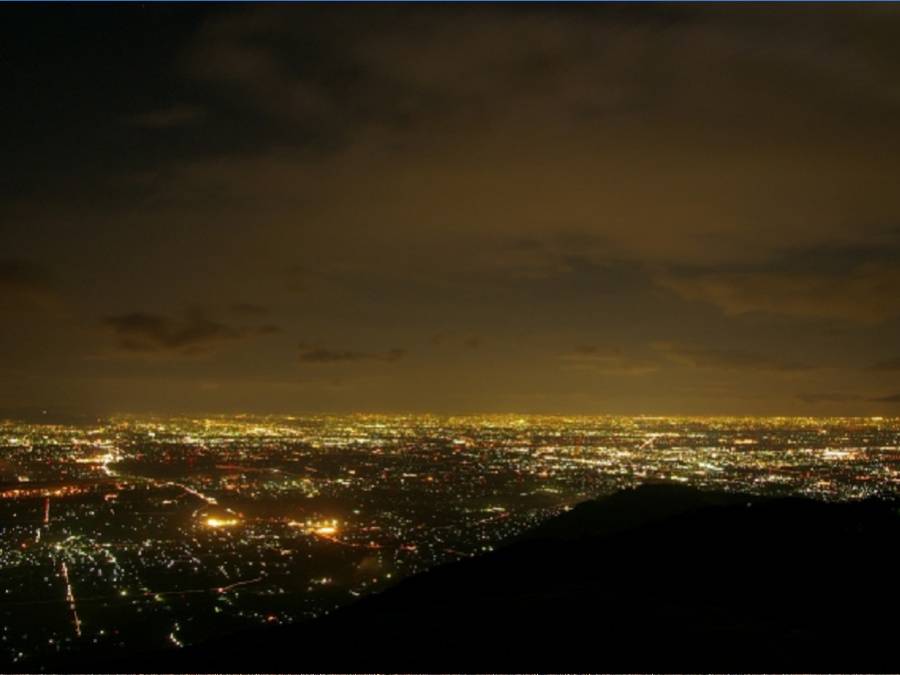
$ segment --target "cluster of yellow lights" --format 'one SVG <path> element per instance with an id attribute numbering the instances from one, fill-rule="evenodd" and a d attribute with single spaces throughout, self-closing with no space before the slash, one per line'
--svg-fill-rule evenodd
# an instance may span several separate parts
<path id="1" fill-rule="evenodd" d="M 220 518 L 211 517 L 206 520 L 206 524 L 210 527 L 215 528 L 219 528 L 235 526 L 239 523 L 239 520 L 235 518 L 228 518 L 226 519 Z"/>
<path id="2" fill-rule="evenodd" d="M 307 521 L 305 522 L 291 521 L 287 524 L 290 526 L 304 529 L 307 533 L 324 536 L 335 535 L 338 531 L 338 521 L 335 519 L 330 520 L 313 522 Z"/>
<path id="3" fill-rule="evenodd" d="M 75 458 L 74 461 L 80 464 L 106 464 L 115 462 L 118 458 L 115 453 L 111 452 L 105 452 L 107 453 L 91 456 Z"/>

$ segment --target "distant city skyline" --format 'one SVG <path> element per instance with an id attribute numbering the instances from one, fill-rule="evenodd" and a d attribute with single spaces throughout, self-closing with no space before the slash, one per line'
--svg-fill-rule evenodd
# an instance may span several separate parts
<path id="1" fill-rule="evenodd" d="M 0 119 L 7 132 L 0 180 L 0 417 L 129 413 L 501 412 L 615 414 L 900 415 L 900 89 L 900 9 L 895 5 L 356 5 L 18 5 L 2 7 L 0 78 L 5 93 Z"/>

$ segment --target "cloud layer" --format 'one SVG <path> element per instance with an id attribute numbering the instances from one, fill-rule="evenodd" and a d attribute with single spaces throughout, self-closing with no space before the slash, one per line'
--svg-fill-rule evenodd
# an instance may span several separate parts
<path id="1" fill-rule="evenodd" d="M 279 332 L 279 327 L 268 324 L 252 328 L 229 325 L 216 321 L 194 312 L 181 319 L 150 313 L 135 312 L 106 317 L 102 323 L 116 336 L 118 346 L 123 350 L 130 352 L 166 354 L 198 355 L 210 352 L 225 344 L 257 335 L 265 335 Z"/>
<path id="2" fill-rule="evenodd" d="M 300 363 L 313 364 L 329 364 L 352 363 L 370 361 L 390 363 L 395 362 L 406 356 L 406 350 L 398 348 L 391 349 L 383 352 L 373 352 L 317 347 L 302 346 L 299 357 Z"/>
<path id="3" fill-rule="evenodd" d="M 4 45 L 4 62 L 18 92 L 0 112 L 10 136 L 0 189 L 0 303 L 6 328 L 0 335 L 0 370 L 11 384 L 2 395 L 39 406 L 50 396 L 103 409 L 125 401 L 149 408 L 196 402 L 196 408 L 514 410 L 602 412 L 808 412 L 813 409 L 863 414 L 889 411 L 900 336 L 900 190 L 899 12 L 890 5 L 599 5 L 280 5 L 141 9 L 140 22 L 109 13 L 95 22 L 66 7 L 52 14 L 24 6 L 15 10 L 17 30 Z M 66 101 L 66 125 L 59 125 L 59 101 Z"/>

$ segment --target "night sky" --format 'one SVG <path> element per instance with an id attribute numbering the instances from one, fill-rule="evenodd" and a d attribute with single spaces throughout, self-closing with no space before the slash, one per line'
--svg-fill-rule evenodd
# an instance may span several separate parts
<path id="1" fill-rule="evenodd" d="M 78 413 L 382 411 L 688 414 L 898 414 L 900 404 L 900 7 L 887 5 L 564 5 L 369 5 L 177 6 L 7 6 L 0 7 L 0 414 L 45 409 Z"/>

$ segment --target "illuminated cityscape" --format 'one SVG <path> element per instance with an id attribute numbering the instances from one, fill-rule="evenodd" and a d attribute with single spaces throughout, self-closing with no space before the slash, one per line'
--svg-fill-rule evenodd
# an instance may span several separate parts
<path id="1" fill-rule="evenodd" d="M 0 609 L 3 656 L 13 663 L 34 664 L 60 653 L 96 650 L 177 648 L 251 626 L 292 623 L 316 617 L 436 564 L 482 553 L 578 502 L 646 482 L 671 481 L 706 489 L 773 495 L 800 495 L 834 502 L 900 494 L 900 418 L 720 418 L 368 415 L 289 417 L 121 418 L 80 426 L 9 423 L 0 425 L 2 552 L 0 556 Z"/>
<path id="2" fill-rule="evenodd" d="M 0 2 L 0 128 L 6 131 L 0 175 L 0 665 L 12 672 L 900 672 L 895 646 L 900 589 L 900 383 L 900 3 L 882 2 L 171 2 L 32 2 Z"/>

